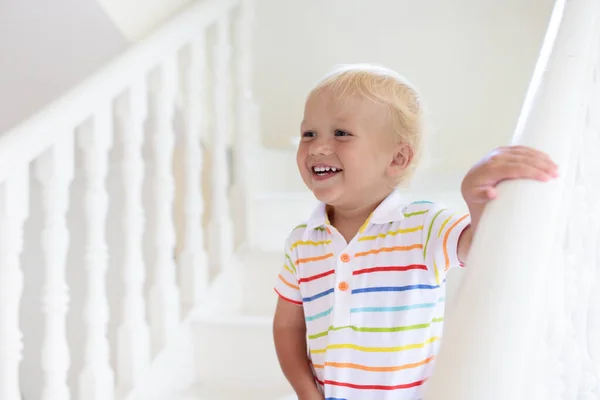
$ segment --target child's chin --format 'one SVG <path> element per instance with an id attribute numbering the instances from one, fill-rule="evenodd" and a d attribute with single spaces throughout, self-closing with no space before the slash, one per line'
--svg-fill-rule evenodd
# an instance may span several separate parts
<path id="1" fill-rule="evenodd" d="M 341 197 L 342 194 L 340 190 L 335 188 L 313 188 L 312 192 L 316 199 L 322 202 L 330 205 L 335 206 Z"/>

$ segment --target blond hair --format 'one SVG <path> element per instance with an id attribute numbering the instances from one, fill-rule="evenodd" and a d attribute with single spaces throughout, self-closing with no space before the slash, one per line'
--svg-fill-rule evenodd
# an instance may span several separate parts
<path id="1" fill-rule="evenodd" d="M 308 97 L 327 89 L 335 92 L 339 100 L 343 100 L 355 96 L 386 106 L 389 112 L 390 125 L 395 136 L 394 138 L 397 142 L 409 145 L 412 151 L 412 158 L 399 183 L 407 183 L 413 176 L 423 153 L 424 141 L 424 108 L 420 97 L 416 89 L 402 76 L 393 70 L 380 66 L 368 64 L 352 64 L 340 66 L 322 78 L 310 92 Z"/>

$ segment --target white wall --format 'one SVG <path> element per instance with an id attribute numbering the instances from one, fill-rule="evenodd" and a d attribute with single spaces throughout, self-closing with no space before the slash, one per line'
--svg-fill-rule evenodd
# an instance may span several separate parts
<path id="1" fill-rule="evenodd" d="M 256 63 L 254 82 L 256 96 L 262 107 L 262 123 L 265 143 L 270 146 L 288 146 L 290 137 L 297 136 L 305 95 L 316 80 L 337 63 L 370 62 L 383 64 L 398 70 L 421 89 L 429 108 L 434 136 L 431 141 L 432 169 L 439 171 L 453 167 L 462 172 L 489 150 L 507 142 L 513 131 L 553 5 L 553 0 L 457 0 L 453 1 L 429 0 L 315 0 L 299 1 L 257 0 Z"/>
<path id="2" fill-rule="evenodd" d="M 50 2 L 41 0 L 1 0 L 0 5 L 0 134 L 32 114 L 83 80 L 93 72 L 126 48 L 127 42 L 115 27 L 95 0 L 54 0 Z"/>

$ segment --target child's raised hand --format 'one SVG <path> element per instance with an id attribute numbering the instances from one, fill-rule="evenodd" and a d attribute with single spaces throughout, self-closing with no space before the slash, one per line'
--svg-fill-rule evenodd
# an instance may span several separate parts
<path id="1" fill-rule="evenodd" d="M 470 209 L 478 204 L 484 204 L 497 196 L 496 187 L 501 181 L 516 179 L 531 179 L 541 181 L 547 181 L 558 176 L 558 167 L 546 154 L 534 149 L 523 146 L 510 146 L 496 149 L 474 165 L 464 178 L 462 184 L 462 194 Z"/>
<path id="2" fill-rule="evenodd" d="M 531 148 L 523 146 L 510 146 L 499 148 L 490 153 L 472 167 L 463 180 L 461 190 L 470 212 L 471 220 L 471 229 L 468 235 L 463 235 L 466 239 L 463 244 L 459 243 L 459 251 L 464 259 L 470 245 L 471 237 L 476 230 L 486 203 L 497 197 L 496 187 L 501 181 L 516 179 L 531 179 L 541 181 L 547 181 L 558 176 L 558 167 L 546 154 Z"/>

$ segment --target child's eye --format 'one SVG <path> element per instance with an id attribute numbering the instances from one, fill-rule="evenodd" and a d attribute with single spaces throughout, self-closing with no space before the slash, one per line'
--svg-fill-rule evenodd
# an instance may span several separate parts
<path id="1" fill-rule="evenodd" d="M 311 131 L 306 131 L 308 132 L 303 132 L 302 135 L 303 138 L 314 137 L 315 135 L 315 133 Z"/>
<path id="2" fill-rule="evenodd" d="M 350 136 L 350 133 L 342 130 L 337 129 L 339 130 L 335 130 L 334 135 L 337 136 Z"/>

